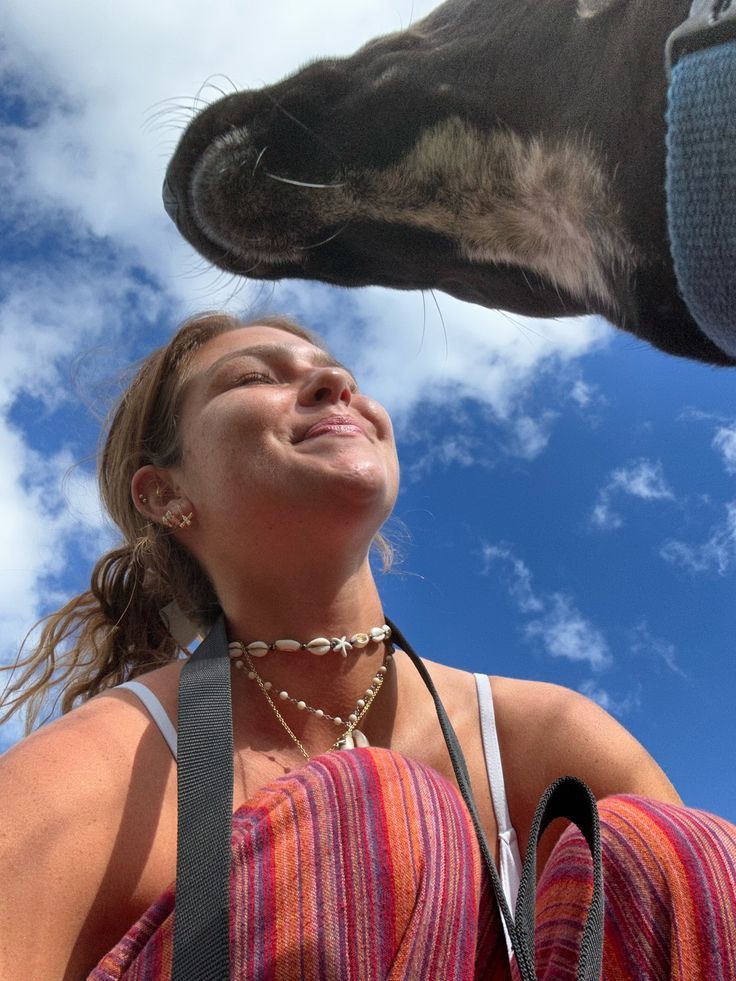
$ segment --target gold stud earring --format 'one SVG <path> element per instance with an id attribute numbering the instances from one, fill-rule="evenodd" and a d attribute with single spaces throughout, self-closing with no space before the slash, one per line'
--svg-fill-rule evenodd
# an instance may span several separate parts
<path id="1" fill-rule="evenodd" d="M 193 516 L 193 511 L 188 514 L 181 513 L 180 520 L 177 527 L 182 528 L 189 527 L 191 524 L 191 520 Z"/>
<path id="2" fill-rule="evenodd" d="M 175 517 L 171 511 L 167 510 L 161 519 L 162 523 L 165 527 L 170 528 L 174 526 L 175 522 Z"/>

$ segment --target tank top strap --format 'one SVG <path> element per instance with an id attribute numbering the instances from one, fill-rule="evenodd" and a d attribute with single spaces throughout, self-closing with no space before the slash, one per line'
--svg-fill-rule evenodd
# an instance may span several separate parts
<path id="1" fill-rule="evenodd" d="M 168 745 L 175 760 L 177 759 L 177 733 L 158 697 L 145 684 L 132 680 L 116 686 L 116 690 L 121 689 L 127 689 L 133 692 L 142 702 L 161 732 L 163 737 Z"/>
<path id="2" fill-rule="evenodd" d="M 495 719 L 491 684 L 487 675 L 476 673 L 475 678 L 477 688 L 483 746 L 490 792 L 498 829 L 499 849 L 499 874 L 506 898 L 512 912 L 514 911 L 520 882 L 522 865 L 516 833 L 511 823 Z"/>

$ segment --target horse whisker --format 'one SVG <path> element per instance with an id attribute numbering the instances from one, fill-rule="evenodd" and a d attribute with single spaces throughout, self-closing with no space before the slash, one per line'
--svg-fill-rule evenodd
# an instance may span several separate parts
<path id="1" fill-rule="evenodd" d="M 260 153 L 259 153 L 252 171 L 252 176 L 255 176 L 258 167 L 268 147 L 264 146 Z"/>
<path id="2" fill-rule="evenodd" d="M 332 234 L 322 241 L 309 245 L 299 247 L 299 251 L 305 251 L 318 248 L 327 244 L 336 238 L 348 227 L 352 220 L 348 220 L 345 224 Z"/>
<path id="3" fill-rule="evenodd" d="M 265 175 L 273 180 L 292 185 L 297 186 L 318 189 L 324 189 L 337 188 L 345 186 L 345 182 L 327 184 L 304 182 L 275 175 L 269 172 L 264 171 Z"/>

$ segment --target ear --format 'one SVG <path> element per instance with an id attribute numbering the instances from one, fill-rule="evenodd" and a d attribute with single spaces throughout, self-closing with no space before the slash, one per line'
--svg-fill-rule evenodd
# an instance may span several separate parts
<path id="1" fill-rule="evenodd" d="M 181 523 L 182 515 L 191 514 L 193 509 L 190 502 L 178 492 L 172 481 L 170 473 L 166 470 L 151 465 L 147 465 L 137 470 L 131 481 L 131 494 L 134 505 L 141 514 L 155 523 L 170 527 L 184 527 Z"/>

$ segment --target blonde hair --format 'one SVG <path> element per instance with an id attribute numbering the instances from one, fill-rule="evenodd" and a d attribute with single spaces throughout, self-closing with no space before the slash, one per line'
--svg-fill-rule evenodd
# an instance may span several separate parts
<path id="1" fill-rule="evenodd" d="M 35 650 L 4 670 L 23 670 L 7 691 L 13 697 L 6 700 L 0 725 L 25 706 L 25 734 L 37 726 L 42 704 L 52 688 L 60 687 L 62 714 L 106 689 L 178 658 L 180 649 L 160 611 L 174 602 L 188 619 L 204 628 L 211 626 L 221 610 L 212 585 L 197 561 L 165 528 L 146 519 L 134 506 L 130 491 L 132 477 L 141 466 L 172 467 L 180 461 L 181 445 L 177 423 L 184 389 L 195 352 L 216 335 L 254 325 L 270 326 L 292 333 L 324 349 L 324 342 L 286 316 L 267 316 L 244 321 L 226 314 L 208 313 L 186 320 L 167 344 L 143 359 L 128 387 L 109 416 L 99 461 L 98 481 L 105 508 L 122 533 L 123 543 L 101 557 L 92 571 L 90 588 L 38 622 L 43 625 Z M 380 533 L 373 541 L 383 559 L 384 572 L 390 567 L 393 555 L 391 546 Z"/>

